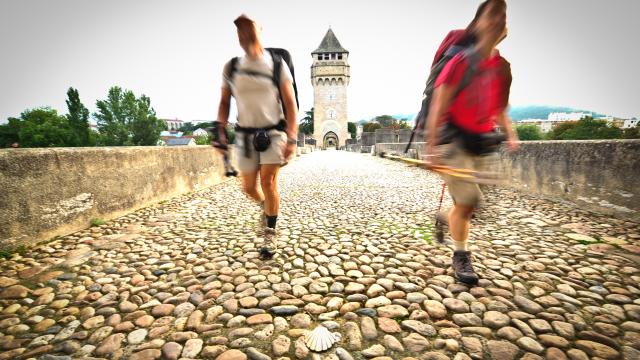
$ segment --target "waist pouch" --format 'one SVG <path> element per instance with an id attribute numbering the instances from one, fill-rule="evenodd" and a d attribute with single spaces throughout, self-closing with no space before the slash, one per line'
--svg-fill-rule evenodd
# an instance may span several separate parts
<path id="1" fill-rule="evenodd" d="M 270 127 L 262 128 L 254 128 L 242 127 L 236 124 L 235 130 L 238 132 L 243 133 L 244 137 L 244 153 L 245 157 L 250 157 L 250 153 L 248 145 L 250 135 L 254 134 L 253 142 L 253 146 L 256 151 L 260 152 L 264 152 L 270 147 L 271 143 L 271 139 L 268 133 L 271 130 L 286 131 L 286 122 L 282 119 L 278 124 Z"/>
<path id="2" fill-rule="evenodd" d="M 271 140 L 267 130 L 263 129 L 260 129 L 254 133 L 253 144 L 255 150 L 259 152 L 263 152 L 267 150 L 271 144 Z"/>
<path id="3" fill-rule="evenodd" d="M 494 131 L 483 133 L 475 133 L 466 131 L 449 121 L 447 121 L 439 133 L 440 135 L 439 144 L 445 144 L 450 143 L 455 140 L 459 139 L 464 149 L 470 153 L 476 155 L 486 155 L 497 151 L 501 143 L 506 140 L 506 135 L 500 132 Z"/>

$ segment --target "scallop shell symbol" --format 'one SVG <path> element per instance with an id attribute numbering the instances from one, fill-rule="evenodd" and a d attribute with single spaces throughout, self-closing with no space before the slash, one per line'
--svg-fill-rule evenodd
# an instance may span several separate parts
<path id="1" fill-rule="evenodd" d="M 320 325 L 312 331 L 308 331 L 304 336 L 304 341 L 306 345 L 310 350 L 318 352 L 327 350 L 333 346 L 337 342 L 341 340 L 341 336 L 338 332 L 331 333 L 325 326 Z"/>

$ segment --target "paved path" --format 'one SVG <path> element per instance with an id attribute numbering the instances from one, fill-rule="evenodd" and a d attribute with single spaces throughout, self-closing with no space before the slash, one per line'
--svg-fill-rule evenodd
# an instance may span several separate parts
<path id="1" fill-rule="evenodd" d="M 258 260 L 254 245 L 259 210 L 240 193 L 237 179 L 211 189 L 178 197 L 98 226 L 45 244 L 0 263 L 0 360 L 94 358 L 131 359 L 368 359 L 640 359 L 640 225 L 585 212 L 568 204 L 549 201 L 504 190 L 492 190 L 483 211 L 474 219 L 472 238 L 476 267 L 483 279 L 472 289 L 453 281 L 450 268 L 451 249 L 432 243 L 428 232 L 442 182 L 436 176 L 416 168 L 362 154 L 326 151 L 305 155 L 282 170 L 282 206 L 279 222 L 280 257 L 266 263 Z M 301 334 L 321 323 L 342 337 L 328 352 L 314 353 L 303 344 Z"/>

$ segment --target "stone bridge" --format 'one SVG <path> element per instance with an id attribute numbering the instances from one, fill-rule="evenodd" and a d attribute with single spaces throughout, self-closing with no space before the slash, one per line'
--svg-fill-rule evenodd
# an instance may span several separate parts
<path id="1" fill-rule="evenodd" d="M 588 211 L 569 202 L 501 188 L 488 189 L 486 202 L 473 221 L 471 239 L 480 282 L 473 288 L 455 282 L 450 267 L 451 249 L 432 241 L 430 230 L 442 183 L 438 176 L 421 169 L 364 154 L 324 150 L 302 156 L 281 170 L 282 209 L 279 224 L 279 256 L 270 262 L 259 261 L 255 245 L 258 208 L 243 196 L 235 179 L 149 205 L 101 224 L 44 242 L 0 262 L 0 359 L 372 359 L 640 359 L 640 223 Z M 320 324 L 343 336 L 330 350 L 316 354 L 305 346 L 302 334 Z"/>

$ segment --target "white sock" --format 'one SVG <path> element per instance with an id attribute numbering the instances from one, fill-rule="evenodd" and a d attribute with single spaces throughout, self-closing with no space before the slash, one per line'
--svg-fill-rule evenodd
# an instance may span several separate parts
<path id="1" fill-rule="evenodd" d="M 468 251 L 468 241 L 455 241 L 455 240 L 453 241 L 454 245 L 454 249 L 457 251 Z"/>

